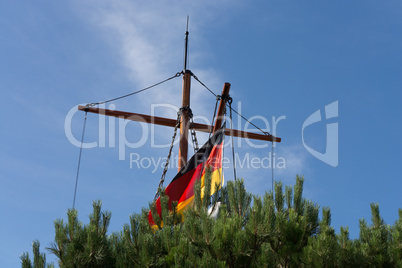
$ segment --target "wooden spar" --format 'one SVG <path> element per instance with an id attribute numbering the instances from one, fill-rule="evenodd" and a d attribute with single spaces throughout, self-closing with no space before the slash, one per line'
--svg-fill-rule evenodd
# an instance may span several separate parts
<path id="1" fill-rule="evenodd" d="M 227 97 L 229 97 L 229 92 L 231 84 L 229 83 L 225 83 L 222 91 L 221 98 L 219 105 L 218 111 L 216 116 L 216 120 L 214 125 L 213 132 L 214 133 L 221 127 L 225 110 L 226 107 Z"/>
<path id="2" fill-rule="evenodd" d="M 191 71 L 187 69 L 188 53 L 188 37 L 189 33 L 188 28 L 188 23 L 189 17 L 187 17 L 187 26 L 185 34 L 184 60 L 182 90 L 182 101 L 181 110 L 180 135 L 179 149 L 178 160 L 178 171 L 180 171 L 183 166 L 187 163 L 188 155 L 188 141 L 189 121 L 190 99 L 191 79 L 191 75 L 192 75 Z"/>
<path id="3" fill-rule="evenodd" d="M 188 57 L 188 16 L 187 19 L 187 29 L 185 35 L 184 68 L 182 74 L 183 74 L 182 91 L 182 99 L 180 121 L 180 136 L 178 160 L 178 168 L 179 172 L 186 165 L 188 157 L 188 134 L 190 126 L 190 102 L 191 80 L 192 72 L 187 69 Z M 92 107 L 86 106 L 78 106 L 78 110 L 110 116 L 133 121 L 172 127 L 176 127 L 178 121 L 172 119 L 135 113 L 126 112 Z M 221 126 L 223 122 L 226 107 L 226 103 L 230 100 L 229 95 L 230 87 L 230 83 L 225 83 L 223 89 L 218 110 L 216 115 L 216 119 L 213 126 L 192 122 L 191 127 L 195 130 L 208 133 L 215 133 Z M 225 128 L 225 135 L 243 138 L 266 141 L 277 142 L 281 142 L 281 138 L 275 137 L 267 133 L 263 134 L 255 133 L 232 129 Z M 163 185 L 163 180 L 166 170 L 165 170 L 160 181 L 160 185 Z M 121 98 L 126 97 L 127 95 L 120 97 Z M 169 156 L 172 148 L 170 149 Z M 158 189 L 157 196 L 159 191 Z"/>
<path id="4" fill-rule="evenodd" d="M 167 118 L 160 117 L 128 112 L 113 110 L 91 107 L 82 106 L 78 106 L 78 110 L 83 111 L 87 110 L 91 113 L 106 115 L 128 120 L 147 123 L 164 126 L 175 127 L 176 123 L 176 120 Z M 268 141 L 281 142 L 281 138 L 262 134 L 232 129 L 225 129 L 225 135 L 243 138 L 247 138 L 257 140 Z M 208 133 L 211 131 L 211 127 L 212 126 L 198 123 L 194 123 L 193 126 L 195 130 Z"/>
<path id="5" fill-rule="evenodd" d="M 188 155 L 188 142 L 189 120 L 189 115 L 190 99 L 191 71 L 186 70 L 183 76 L 182 95 L 182 110 L 180 128 L 180 138 L 178 160 L 178 171 L 180 171 L 183 166 L 187 163 Z"/>

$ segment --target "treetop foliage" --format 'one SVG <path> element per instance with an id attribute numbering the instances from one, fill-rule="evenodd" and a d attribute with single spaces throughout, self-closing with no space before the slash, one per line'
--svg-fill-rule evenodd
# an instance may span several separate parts
<path id="1" fill-rule="evenodd" d="M 78 220 L 78 211 L 69 209 L 66 221 L 59 219 L 54 222 L 55 230 L 55 240 L 47 250 L 56 256 L 60 267 L 209 267 L 402 267 L 402 209 L 399 210 L 399 218 L 392 226 L 386 225 L 381 217 L 378 204 L 371 204 L 372 219 L 370 225 L 364 220 L 360 220 L 360 237 L 351 241 L 347 227 L 341 227 L 338 235 L 331 226 L 331 215 L 330 208 L 325 207 L 320 210 L 317 204 L 302 197 L 304 178 L 296 176 L 296 185 L 283 187 L 281 182 L 275 183 L 274 193 L 270 191 L 259 197 L 245 191 L 244 180 L 231 181 L 210 198 L 202 198 L 200 183 L 195 186 L 195 204 L 183 214 L 184 221 L 175 211 L 168 212 L 168 198 L 162 190 L 161 196 L 162 218 L 154 215 L 154 219 L 159 229 L 152 229 L 148 221 L 148 209 L 143 209 L 141 213 L 131 215 L 129 223 L 124 225 L 121 231 L 108 234 L 111 212 L 101 210 L 101 201 L 94 201 L 89 224 L 84 224 Z M 27 252 L 21 256 L 22 267 L 46 267 L 46 256 L 39 252 L 39 241 L 34 241 L 33 246 L 34 260 L 33 265 Z M 207 175 L 204 191 L 209 192 L 211 184 Z M 216 217 L 210 217 L 210 209 L 219 211 Z M 150 208 L 154 213 L 155 209 L 150 203 Z M 172 204 L 173 209 L 177 204 Z"/>

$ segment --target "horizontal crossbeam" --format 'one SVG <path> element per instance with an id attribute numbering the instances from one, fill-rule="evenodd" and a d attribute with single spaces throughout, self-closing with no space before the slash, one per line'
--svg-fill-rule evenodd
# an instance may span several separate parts
<path id="1" fill-rule="evenodd" d="M 128 112 L 113 110 L 91 107 L 82 106 L 78 106 L 78 110 L 83 111 L 87 111 L 93 113 L 116 117 L 122 119 L 159 125 L 164 126 L 175 127 L 176 123 L 176 120 L 167 118 L 160 117 Z M 281 142 L 281 138 L 272 136 L 273 135 L 267 135 L 256 133 L 232 129 L 225 129 L 225 135 L 243 138 L 258 140 L 268 141 Z M 198 131 L 210 133 L 212 126 L 198 123 L 194 123 L 191 127 Z"/>

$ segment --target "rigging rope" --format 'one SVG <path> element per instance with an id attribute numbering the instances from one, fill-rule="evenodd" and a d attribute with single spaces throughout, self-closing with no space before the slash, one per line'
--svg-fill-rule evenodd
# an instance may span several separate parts
<path id="1" fill-rule="evenodd" d="M 182 110 L 183 109 L 180 109 L 177 114 L 177 118 L 173 136 L 172 135 L 172 140 L 171 144 L 167 158 L 162 175 L 159 183 L 157 191 L 154 198 L 154 202 L 156 201 L 159 195 L 159 192 L 163 185 L 165 178 L 166 172 L 167 172 L 171 156 L 172 151 L 174 144 L 175 139 L 177 134 L 177 130 L 180 125 L 180 121 Z"/>
<path id="2" fill-rule="evenodd" d="M 212 122 L 208 140 L 210 140 L 212 132 L 213 132 L 214 126 L 214 121 L 216 114 L 218 101 L 220 100 L 221 96 L 217 96 L 216 99 L 215 109 L 214 110 Z M 226 109 L 225 112 L 225 118 L 224 123 L 223 125 L 225 129 L 226 127 Z M 222 160 L 224 156 L 224 145 L 222 148 Z M 204 163 L 203 161 L 201 170 L 204 170 L 205 165 L 205 161 Z M 222 182 L 223 174 L 223 170 L 221 173 L 221 180 Z M 201 179 L 202 175 L 202 172 L 201 172 L 198 179 Z M 222 133 L 225 134 L 225 132 Z M 223 138 L 224 140 L 224 135 Z"/>
<path id="3" fill-rule="evenodd" d="M 264 134 L 268 136 L 271 136 L 272 138 L 273 135 L 269 133 L 264 131 L 260 128 L 254 124 L 238 112 L 234 109 L 230 107 L 230 109 L 238 115 L 243 119 L 253 126 L 257 129 L 261 131 Z"/>
<path id="4" fill-rule="evenodd" d="M 274 137 L 273 135 L 265 131 L 264 131 L 245 117 L 238 112 L 231 106 L 232 102 L 232 101 L 231 97 L 230 100 L 227 105 L 230 109 L 231 129 L 233 129 L 232 121 L 232 111 L 234 112 L 244 120 L 253 126 L 264 134 L 270 137 Z M 196 81 L 197 81 L 206 89 L 213 95 L 216 97 L 217 101 L 215 106 L 215 110 L 214 115 L 212 122 L 214 122 L 217 105 L 218 100 L 222 97 L 221 96 L 216 94 L 210 89 L 201 81 L 193 74 L 192 75 Z M 272 181 L 272 189 L 273 191 L 274 181 L 274 141 L 272 141 L 271 163 L 271 167 L 272 171 L 271 173 Z M 233 136 L 231 136 L 232 144 L 232 155 L 233 159 L 234 177 L 236 181 L 236 173 L 235 160 L 234 147 L 233 140 Z M 210 138 L 212 131 L 212 128 L 209 136 Z"/>
<path id="5" fill-rule="evenodd" d="M 192 118 L 191 117 L 190 129 L 192 140 L 194 152 L 195 153 L 199 150 L 198 139 L 197 140 L 196 132 L 194 126 L 194 122 Z"/>
<path id="6" fill-rule="evenodd" d="M 205 88 L 212 94 L 216 97 L 217 97 L 217 94 L 216 94 L 210 89 L 202 82 L 197 78 L 199 77 L 196 77 L 192 72 L 192 75 L 196 81 L 197 81 Z"/>
<path id="7" fill-rule="evenodd" d="M 84 136 L 86 127 L 87 116 L 88 110 L 88 106 L 85 110 L 85 116 L 83 126 L 82 136 L 81 139 L 81 143 L 79 155 L 77 171 L 76 176 L 76 180 L 74 194 L 72 209 L 74 210 L 75 208 L 75 204 L 77 188 L 79 175 L 80 167 L 82 152 Z"/>
<path id="8" fill-rule="evenodd" d="M 224 159 L 225 147 L 224 145 L 223 147 L 223 145 L 225 138 L 226 122 L 227 113 L 226 112 L 226 107 L 224 110 L 224 119 L 223 123 L 224 122 L 222 126 L 220 126 L 224 128 L 223 135 L 222 152 L 222 160 Z M 220 179 L 221 183 L 223 182 L 223 164 L 222 162 L 221 175 L 220 173 L 221 177 Z M 222 186 L 224 185 L 220 185 Z"/>
<path id="9" fill-rule="evenodd" d="M 184 73 L 182 72 L 177 72 L 175 75 L 157 83 L 142 89 L 125 95 L 101 102 L 93 103 L 88 104 L 88 106 L 93 106 L 101 104 L 103 104 L 117 100 L 131 96 L 144 91 L 152 88 L 168 81 L 174 78 L 178 77 Z"/>
<path id="10" fill-rule="evenodd" d="M 192 140 L 192 141 L 194 152 L 195 154 L 199 149 L 198 141 L 197 139 L 196 132 L 194 126 L 193 115 L 192 111 L 188 106 L 188 112 L 190 120 L 190 129 Z"/>
<path id="11" fill-rule="evenodd" d="M 244 120 L 253 126 L 260 131 L 265 135 L 272 137 L 273 137 L 273 135 L 265 131 L 264 131 L 260 128 L 238 112 L 231 106 L 232 102 L 232 98 L 230 98 L 227 105 L 230 109 L 231 129 L 233 129 L 233 126 L 232 111 L 234 112 Z M 215 96 L 217 100 L 216 103 L 215 107 L 214 116 L 212 120 L 212 122 L 214 122 L 217 105 L 219 99 L 220 101 L 221 97 L 221 96 L 216 94 L 210 89 L 201 81 L 193 74 L 192 75 L 196 81 L 197 81 L 206 89 L 213 95 Z M 272 141 L 271 165 L 272 171 L 272 188 L 273 190 L 274 172 L 274 142 Z M 234 178 L 236 181 L 236 176 L 235 157 L 233 140 L 233 136 L 231 136 L 232 146 L 233 167 L 234 169 Z M 210 138 L 212 131 L 212 128 L 209 136 Z"/>
<path id="12" fill-rule="evenodd" d="M 215 107 L 212 120 L 210 133 L 209 134 L 209 138 L 207 139 L 210 139 L 214 128 L 214 122 L 217 110 L 218 103 L 221 98 L 221 96 L 220 95 L 216 95 L 216 100 Z"/>
<path id="13" fill-rule="evenodd" d="M 264 134 L 268 136 L 273 136 L 269 133 L 264 131 L 253 123 L 246 118 L 230 106 L 230 109 L 238 115 L 243 119 L 260 131 Z M 201 81 L 193 74 L 192 75 L 196 81 L 197 81 L 213 95 L 216 97 L 220 97 L 220 96 L 216 94 L 210 89 Z"/>
<path id="14" fill-rule="evenodd" d="M 271 166 L 272 174 L 271 172 L 272 178 L 272 193 L 274 190 L 274 141 L 272 141 L 271 156 Z"/>
<path id="15" fill-rule="evenodd" d="M 232 152 L 233 164 L 234 178 L 235 182 L 237 177 L 236 175 L 236 171 L 235 156 L 234 148 L 233 135 L 231 135 Z M 230 121 L 231 129 L 233 129 L 233 125 L 232 112 L 231 105 L 233 100 L 229 96 L 228 103 L 230 110 Z"/>

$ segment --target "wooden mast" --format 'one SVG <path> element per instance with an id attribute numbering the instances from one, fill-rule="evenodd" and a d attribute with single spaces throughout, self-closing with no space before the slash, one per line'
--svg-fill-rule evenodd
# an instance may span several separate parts
<path id="1" fill-rule="evenodd" d="M 180 128 L 180 139 L 179 148 L 178 171 L 187 163 L 188 153 L 188 142 L 189 120 L 189 116 L 190 98 L 190 94 L 191 74 L 189 70 L 185 70 L 183 77 L 182 94 L 182 110 Z"/>
<path id="2" fill-rule="evenodd" d="M 187 163 L 188 157 L 188 134 L 190 122 L 189 118 L 191 81 L 192 72 L 187 69 L 188 57 L 188 21 L 189 19 L 187 15 L 187 26 L 185 36 L 184 67 L 183 71 L 182 94 L 181 116 L 180 129 L 180 136 L 178 166 L 178 171 Z M 135 121 L 171 127 L 175 127 L 177 121 L 172 119 L 127 112 L 112 110 L 97 108 L 86 106 L 78 106 L 78 110 L 110 116 Z M 217 131 L 221 127 L 225 110 L 229 95 L 230 83 L 225 83 L 223 89 L 219 106 L 214 126 L 196 123 L 193 124 L 194 129 L 200 131 L 208 133 Z M 281 138 L 271 135 L 261 134 L 226 128 L 225 131 L 225 135 L 243 138 L 275 142 L 281 142 Z"/>
<path id="3" fill-rule="evenodd" d="M 184 62 L 184 66 L 183 73 L 184 71 L 182 86 L 182 104 L 181 108 L 182 112 L 181 114 L 180 133 L 179 153 L 178 158 L 178 171 L 187 163 L 188 155 L 188 142 L 189 120 L 190 99 L 191 77 L 191 71 L 187 70 L 188 52 L 188 34 L 189 36 L 188 27 L 188 21 L 189 17 L 187 15 L 187 26 L 185 36 L 185 41 Z"/>
<path id="4" fill-rule="evenodd" d="M 218 111 L 216 116 L 216 120 L 214 125 L 213 132 L 214 133 L 221 127 L 225 110 L 226 108 L 226 103 L 228 99 L 229 96 L 229 92 L 231 84 L 226 82 L 222 91 L 221 98 L 219 105 Z"/>

